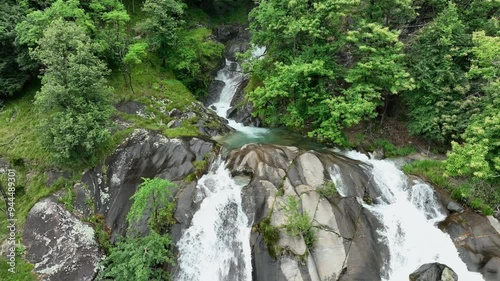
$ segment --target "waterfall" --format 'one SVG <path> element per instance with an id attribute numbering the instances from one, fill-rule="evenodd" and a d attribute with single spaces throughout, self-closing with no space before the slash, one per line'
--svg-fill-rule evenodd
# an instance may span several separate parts
<path id="1" fill-rule="evenodd" d="M 231 102 L 240 84 L 246 79 L 248 74 L 243 73 L 240 63 L 225 59 L 225 66 L 219 70 L 215 79 L 224 82 L 224 86 L 221 91 L 219 98 L 216 102 L 210 105 L 210 107 L 214 107 L 217 114 L 218 115 L 228 120 L 230 126 L 239 132 L 241 132 L 248 136 L 258 137 L 260 135 L 267 134 L 268 129 L 249 126 L 246 126 L 231 119 L 227 119 L 227 112 L 231 107 Z M 257 57 L 263 55 L 264 51 L 264 48 L 256 48 L 252 54 Z"/>
<path id="2" fill-rule="evenodd" d="M 196 200 L 201 203 L 200 208 L 193 217 L 191 226 L 185 231 L 177 244 L 180 253 L 179 262 L 180 271 L 175 280 L 182 281 L 251 281 L 251 249 L 249 244 L 250 234 L 250 224 L 242 208 L 241 187 L 234 181 L 222 160 L 218 159 L 212 166 L 211 171 L 198 180 Z"/>
<path id="3" fill-rule="evenodd" d="M 408 276 L 422 265 L 426 263 L 439 262 L 451 267 L 457 274 L 460 280 L 472 281 L 483 280 L 481 274 L 468 271 L 449 235 L 441 231 L 436 225 L 440 221 L 444 220 L 446 216 L 442 207 L 435 195 L 432 187 L 420 181 L 410 182 L 407 176 L 390 161 L 369 159 L 366 155 L 353 151 L 345 153 L 347 157 L 368 163 L 373 167 L 371 171 L 374 180 L 381 195 L 373 205 L 364 205 L 364 207 L 373 213 L 383 224 L 383 228 L 378 231 L 383 243 L 388 246 L 390 254 L 389 263 L 385 266 L 383 280 L 390 281 L 408 280 Z"/>

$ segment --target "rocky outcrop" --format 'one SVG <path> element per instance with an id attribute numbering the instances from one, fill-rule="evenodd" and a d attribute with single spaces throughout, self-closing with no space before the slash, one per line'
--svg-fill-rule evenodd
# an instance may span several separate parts
<path id="1" fill-rule="evenodd" d="M 131 205 L 130 197 L 135 193 L 143 177 L 150 178 L 164 178 L 177 183 L 180 191 L 176 193 L 179 198 L 185 197 L 193 187 L 184 181 L 187 176 L 192 174 L 196 171 L 193 162 L 205 160 L 209 163 L 213 157 L 212 151 L 215 147 L 215 142 L 198 138 L 168 138 L 160 134 L 144 130 L 135 130 L 131 136 L 123 143 L 119 147 L 112 155 L 107 158 L 103 167 L 97 167 L 86 172 L 83 176 L 82 180 L 89 188 L 94 200 L 94 208 L 97 213 L 104 215 L 106 226 L 110 228 L 114 236 L 125 234 L 127 226 L 126 217 Z M 189 205 L 189 200 L 181 200 L 179 208 L 189 212 L 197 211 Z M 136 226 L 139 232 L 144 233 L 148 231 L 145 223 Z"/>
<path id="2" fill-rule="evenodd" d="M 65 280 L 93 280 L 96 273 L 98 264 L 103 256 L 99 251 L 98 245 L 94 237 L 94 229 L 90 226 L 82 222 L 67 211 L 64 207 L 60 205 L 54 197 L 50 197 L 35 204 L 28 214 L 23 233 L 23 243 L 26 247 L 26 259 L 30 262 L 34 264 L 34 270 L 42 280 L 56 281 Z"/>
<path id="3" fill-rule="evenodd" d="M 423 265 L 409 276 L 411 281 L 458 281 L 458 276 L 452 269 L 447 266 L 443 264 L 437 263 L 431 263 Z"/>
<path id="4" fill-rule="evenodd" d="M 250 144 L 231 152 L 228 157 L 228 167 L 234 175 L 246 175 L 251 177 L 251 182 L 243 191 L 243 199 L 244 209 L 253 225 L 252 241 L 254 280 L 379 280 L 384 261 L 382 257 L 387 256 L 388 249 L 378 242 L 376 230 L 380 226 L 374 216 L 363 208 L 360 201 L 363 196 L 377 196 L 375 189 L 371 186 L 369 173 L 365 173 L 365 167 L 360 163 L 329 152 L 321 153 L 300 150 L 294 147 Z M 284 229 L 287 223 L 287 214 L 284 208 L 289 196 L 300 200 L 301 212 L 308 214 L 311 219 L 313 233 L 316 239 L 312 244 L 308 244 L 302 235 L 292 236 Z M 348 196 L 342 197 L 338 194 L 332 198 L 325 198 L 320 191 L 326 183 L 333 180 L 331 175 L 341 170 L 336 179 L 336 185 L 346 185 L 344 189 L 350 192 Z M 279 232 L 279 238 L 273 246 L 265 239 L 260 223 L 267 223 Z"/>
<path id="5" fill-rule="evenodd" d="M 206 108 L 204 104 L 198 101 L 194 101 L 184 106 L 181 110 L 177 108 L 172 108 L 172 101 L 167 98 L 161 98 L 151 97 L 148 105 L 132 101 L 124 101 L 115 105 L 116 109 L 124 113 L 136 115 L 142 118 L 151 120 L 163 125 L 163 128 L 173 128 L 182 127 L 186 125 L 198 128 L 199 134 L 204 136 L 211 137 L 223 135 L 234 130 L 227 125 L 227 121 L 223 118 L 219 117 L 215 112 Z M 121 119 L 119 116 L 115 116 L 115 123 L 122 129 L 132 126 L 133 124 Z M 157 118 L 159 113 L 164 118 Z"/>
<path id="6" fill-rule="evenodd" d="M 467 210 L 461 213 L 455 213 L 449 216 L 445 221 L 440 224 L 440 227 L 449 234 L 458 250 L 461 258 L 466 264 L 470 271 L 480 272 L 486 281 L 495 281 L 500 280 L 500 225 L 496 219 L 492 217 L 487 217 L 481 216 L 471 210 Z"/>

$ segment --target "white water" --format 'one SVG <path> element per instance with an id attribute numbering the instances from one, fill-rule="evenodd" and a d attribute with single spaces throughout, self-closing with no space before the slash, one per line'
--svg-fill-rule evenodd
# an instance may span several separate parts
<path id="1" fill-rule="evenodd" d="M 381 196 L 375 205 L 363 205 L 378 217 L 385 227 L 378 232 L 388 247 L 390 253 L 389 262 L 384 269 L 387 274 L 382 280 L 395 281 L 408 280 L 408 276 L 422 265 L 426 263 L 437 262 L 445 264 L 453 269 L 459 275 L 459 280 L 467 281 L 484 280 L 479 273 L 473 273 L 468 271 L 465 264 L 460 258 L 457 250 L 449 235 L 437 228 L 436 223 L 443 220 L 446 216 L 440 204 L 435 197 L 432 187 L 422 182 L 408 183 L 408 177 L 390 161 L 369 159 L 366 155 L 353 151 L 345 153 L 347 157 L 368 163 L 373 166 L 372 173 L 376 184 L 379 189 Z"/>
<path id="2" fill-rule="evenodd" d="M 219 159 L 214 164 L 211 171 L 198 181 L 196 202 L 202 201 L 200 208 L 193 217 L 192 224 L 183 234 L 177 245 L 180 251 L 179 264 L 180 272 L 175 279 L 179 281 L 223 281 L 251 281 L 251 251 L 249 243 L 250 235 L 250 224 L 242 208 L 241 187 L 231 177 L 229 171 L 225 169 L 224 162 Z"/>
<path id="3" fill-rule="evenodd" d="M 247 135 L 256 137 L 259 136 L 264 135 L 269 131 L 268 129 L 249 126 L 246 126 L 231 119 L 227 119 L 227 112 L 231 107 L 231 102 L 236 92 L 238 87 L 247 76 L 247 74 L 243 73 L 240 64 L 226 59 L 225 62 L 225 66 L 219 70 L 215 79 L 225 83 L 218 100 L 209 107 L 215 107 L 216 113 L 227 120 L 232 128 Z M 253 56 L 258 57 L 262 56 L 264 54 L 265 48 L 256 48 L 253 53 Z"/>
<path id="4" fill-rule="evenodd" d="M 225 169 L 225 163 L 219 159 L 214 164 L 211 171 L 198 181 L 196 202 L 202 202 L 200 208 L 195 214 L 190 226 L 183 234 L 177 245 L 180 253 L 179 262 L 179 272 L 174 280 L 181 281 L 250 281 L 252 277 L 250 238 L 250 224 L 242 208 L 241 186 L 236 183 L 231 177 L 229 171 Z M 226 64 L 217 74 L 216 79 L 225 83 L 218 100 L 209 107 L 215 107 L 216 114 L 228 120 L 230 126 L 240 132 L 252 137 L 258 137 L 266 134 L 268 129 L 246 126 L 233 120 L 226 118 L 227 112 L 237 89 L 241 82 L 248 77 L 242 71 L 240 64 L 226 59 Z M 253 53 L 256 58 L 264 54 L 266 48 L 256 48 Z"/>

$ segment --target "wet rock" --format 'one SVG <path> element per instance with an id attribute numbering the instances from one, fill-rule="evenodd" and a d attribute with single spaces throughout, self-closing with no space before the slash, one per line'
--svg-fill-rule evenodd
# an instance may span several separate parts
<path id="1" fill-rule="evenodd" d="M 423 265 L 409 276 L 411 281 L 458 281 L 458 276 L 452 269 L 447 266 L 443 264 L 437 263 L 429 263 Z"/>
<path id="2" fill-rule="evenodd" d="M 94 237 L 94 231 L 92 227 L 80 221 L 72 215 L 62 206 L 58 204 L 54 198 L 47 198 L 35 204 L 28 215 L 23 233 L 23 243 L 26 248 L 26 259 L 30 262 L 34 264 L 34 271 L 44 280 L 52 281 L 69 280 L 93 280 L 96 273 L 97 267 L 102 257 Z"/>
<path id="3" fill-rule="evenodd" d="M 205 105 L 209 105 L 214 103 L 218 101 L 220 93 L 221 93 L 223 88 L 224 88 L 225 84 L 223 81 L 217 80 L 214 79 L 209 85 L 207 97 L 203 100 Z M 214 108 L 211 107 L 211 109 L 216 110 L 214 106 Z M 221 68 L 225 66 L 223 65 L 222 64 Z"/>
<path id="4" fill-rule="evenodd" d="M 500 271 L 499 267 L 494 268 L 500 262 L 500 234 L 488 218 L 481 216 L 470 210 L 467 210 L 461 213 L 455 213 L 449 216 L 440 226 L 444 231 L 448 233 L 455 244 L 462 259 L 465 263 L 470 271 L 480 272 L 486 281 L 495 281 L 500 280 Z"/>
<path id="5" fill-rule="evenodd" d="M 450 201 L 447 205 L 447 209 L 451 212 L 453 212 L 460 213 L 464 211 L 464 208 L 457 203 L 453 201 Z"/>

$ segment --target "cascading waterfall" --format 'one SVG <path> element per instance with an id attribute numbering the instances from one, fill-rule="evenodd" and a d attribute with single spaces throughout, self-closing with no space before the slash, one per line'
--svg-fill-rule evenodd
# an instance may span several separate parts
<path id="1" fill-rule="evenodd" d="M 458 252 L 449 235 L 437 228 L 436 223 L 443 220 L 446 216 L 442 207 L 435 197 L 432 187 L 420 181 L 409 182 L 408 177 L 390 161 L 369 159 L 366 155 L 353 151 L 345 153 L 348 158 L 356 159 L 371 164 L 373 168 L 371 172 L 381 195 L 373 205 L 365 205 L 363 206 L 377 216 L 384 226 L 379 232 L 381 238 L 388 247 L 390 253 L 389 262 L 384 269 L 387 276 L 383 276 L 383 280 L 392 281 L 408 280 L 408 275 L 426 263 L 439 262 L 451 267 L 457 274 L 460 280 L 472 281 L 483 280 L 481 274 L 468 271 L 466 265 L 460 258 Z"/>
<path id="2" fill-rule="evenodd" d="M 219 159 L 214 164 L 212 170 L 198 181 L 197 188 L 197 202 L 202 201 L 200 208 L 195 214 L 190 226 L 183 234 L 177 245 L 180 253 L 179 262 L 179 272 L 175 279 L 179 281 L 248 281 L 252 278 L 250 238 L 250 224 L 242 208 L 241 187 L 231 177 L 229 171 L 225 169 L 225 163 Z M 224 67 L 218 71 L 216 79 L 225 83 L 218 100 L 212 105 L 218 115 L 228 120 L 230 126 L 243 133 L 252 136 L 267 133 L 267 129 L 246 126 L 233 120 L 226 118 L 227 111 L 230 107 L 231 102 L 240 83 L 246 78 L 239 63 L 227 60 Z M 264 53 L 265 48 L 256 48 L 252 55 L 259 57 Z"/>
<path id="3" fill-rule="evenodd" d="M 371 172 L 380 195 L 373 205 L 363 205 L 379 219 L 383 226 L 379 231 L 382 242 L 388 246 L 390 254 L 389 261 L 385 266 L 383 280 L 388 281 L 408 280 L 408 275 L 425 263 L 438 262 L 448 265 L 456 272 L 461 280 L 469 281 L 484 280 L 480 274 L 469 272 L 465 264 L 460 258 L 451 238 L 436 227 L 436 223 L 446 218 L 443 209 L 435 197 L 433 189 L 427 184 L 417 181 L 410 183 L 407 176 L 390 161 L 369 159 L 366 155 L 353 151 L 344 153 L 347 157 L 367 163 L 372 166 Z M 180 270 L 175 279 L 179 281 L 221 281 L 252 280 L 251 253 L 249 242 L 251 225 L 242 209 L 241 187 L 231 177 L 229 171 L 225 169 L 223 161 L 219 159 L 213 166 L 212 170 L 198 181 L 197 190 L 197 200 L 202 202 L 200 208 L 193 217 L 192 224 L 183 234 L 177 245 L 180 251 L 179 264 Z M 212 105 L 219 116 L 225 118 L 238 86 L 246 78 L 239 63 L 227 60 L 225 67 L 219 70 L 216 79 L 225 83 L 218 100 Z M 273 134 L 272 130 L 247 126 L 228 118 L 229 125 L 245 135 L 249 141 L 255 140 Z M 341 172 L 338 166 L 329 167 L 330 175 L 341 195 L 345 196 L 347 192 L 342 181 Z M 258 57 L 264 54 L 265 48 L 257 48 L 253 55 Z"/>
<path id="4" fill-rule="evenodd" d="M 231 107 L 231 102 L 239 86 L 243 80 L 247 78 L 247 74 L 243 73 L 240 63 L 225 59 L 225 66 L 219 70 L 215 79 L 224 82 L 224 87 L 223 87 L 218 100 L 209 107 L 215 107 L 216 114 L 228 120 L 230 126 L 238 131 L 250 136 L 256 136 L 264 134 L 268 132 L 268 129 L 249 126 L 246 126 L 231 119 L 227 119 L 227 112 Z M 262 56 L 266 48 L 255 48 L 252 54 L 256 57 Z"/>
<path id="5" fill-rule="evenodd" d="M 200 208 L 195 214 L 192 220 L 192 224 L 183 234 L 177 245 L 180 251 L 179 264 L 180 272 L 175 279 L 179 281 L 251 281 L 251 251 L 249 243 L 250 235 L 250 224 L 242 208 L 241 187 L 234 181 L 222 160 L 218 159 L 212 166 L 212 170 L 198 181 L 196 200 L 198 202 L 202 201 Z"/>

